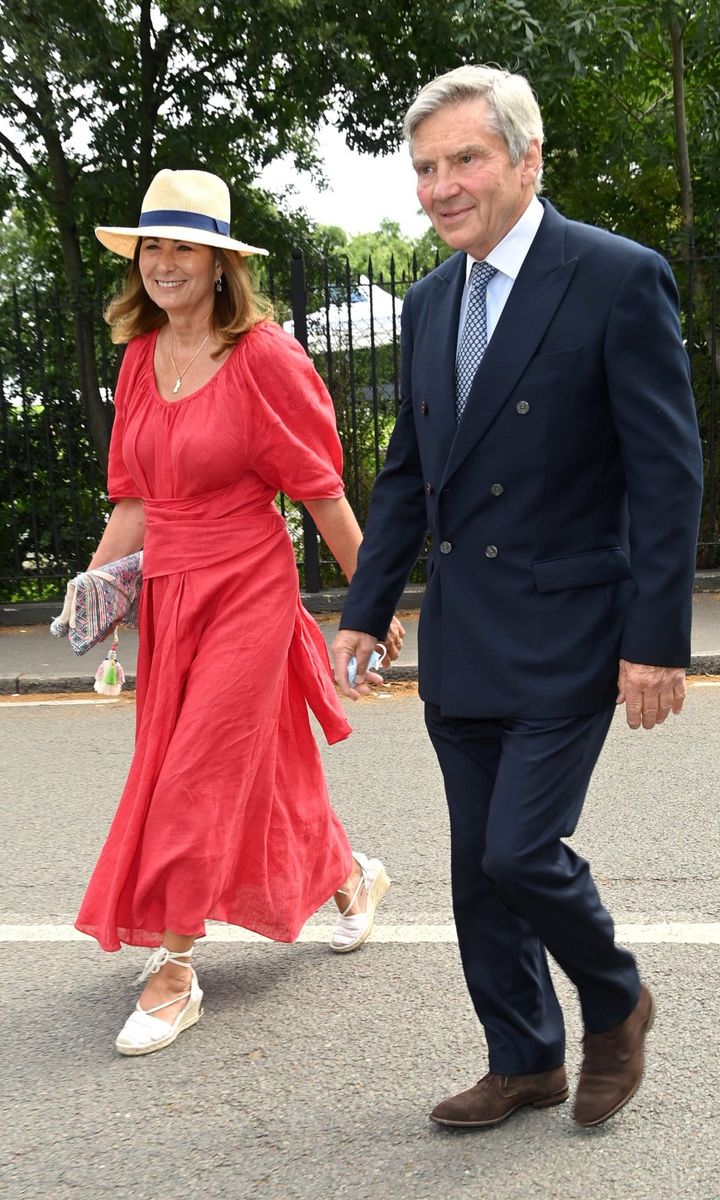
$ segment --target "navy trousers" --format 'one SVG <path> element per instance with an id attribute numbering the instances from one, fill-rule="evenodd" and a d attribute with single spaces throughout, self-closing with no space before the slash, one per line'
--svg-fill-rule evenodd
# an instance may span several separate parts
<path id="1" fill-rule="evenodd" d="M 608 731 L 613 710 L 576 718 L 544 720 L 488 720 L 444 718 L 436 705 L 425 705 L 426 724 L 442 770 L 450 813 L 453 905 L 464 972 L 470 994 L 487 1039 L 490 1072 L 508 1075 L 529 1074 L 553 1069 L 565 1061 L 564 1020 L 548 970 L 547 950 L 577 988 L 585 1027 L 594 1033 L 607 1030 L 625 1019 L 638 1002 L 640 980 L 633 955 L 615 943 L 613 921 L 601 901 L 586 862 L 560 839 L 572 835 L 579 819 L 590 778 Z"/>

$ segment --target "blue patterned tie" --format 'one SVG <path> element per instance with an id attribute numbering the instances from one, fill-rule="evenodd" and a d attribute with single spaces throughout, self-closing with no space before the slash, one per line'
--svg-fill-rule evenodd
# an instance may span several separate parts
<path id="1" fill-rule="evenodd" d="M 458 422 L 465 408 L 475 375 L 486 350 L 488 340 L 486 298 L 487 286 L 498 270 L 486 262 L 475 262 L 472 267 L 470 277 L 470 291 L 465 323 L 456 360 L 456 414 Z"/>

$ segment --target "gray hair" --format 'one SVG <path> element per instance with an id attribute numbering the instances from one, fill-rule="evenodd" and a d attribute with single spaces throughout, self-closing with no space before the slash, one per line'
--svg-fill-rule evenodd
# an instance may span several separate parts
<path id="1" fill-rule="evenodd" d="M 458 104 L 468 100 L 483 99 L 488 106 L 488 126 L 506 142 L 511 164 L 516 165 L 526 154 L 533 139 L 537 139 L 542 147 L 544 135 L 540 109 L 528 82 L 524 77 L 501 69 L 485 65 L 464 65 L 435 78 L 422 89 L 406 114 L 403 127 L 404 135 L 411 148 L 414 136 L 420 124 L 440 107 Z M 542 187 L 542 164 L 535 181 L 535 191 L 539 193 Z"/>

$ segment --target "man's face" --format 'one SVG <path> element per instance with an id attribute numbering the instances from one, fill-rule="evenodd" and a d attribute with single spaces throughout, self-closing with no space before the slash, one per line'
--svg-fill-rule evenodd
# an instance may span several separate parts
<path id="1" fill-rule="evenodd" d="M 482 98 L 441 107 L 420 123 L 413 138 L 412 159 L 417 175 L 417 194 L 424 210 L 430 218 L 439 236 L 453 249 L 467 252 L 482 260 L 502 239 L 516 222 L 532 198 L 535 178 L 541 163 L 540 143 L 534 139 L 525 155 L 515 166 L 511 164 L 506 144 L 501 136 L 490 129 L 487 122 L 487 104 Z"/>

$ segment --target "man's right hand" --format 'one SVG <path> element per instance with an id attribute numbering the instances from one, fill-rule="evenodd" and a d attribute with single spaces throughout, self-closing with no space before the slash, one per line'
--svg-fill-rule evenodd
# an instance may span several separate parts
<path id="1" fill-rule="evenodd" d="M 373 635 L 357 631 L 344 629 L 338 632 L 332 647 L 332 654 L 335 678 L 342 693 L 353 700 L 357 700 L 360 695 L 370 694 L 370 688 L 366 678 L 368 662 L 377 644 L 377 640 Z M 357 661 L 356 683 L 354 689 L 350 684 L 348 676 L 348 664 L 353 655 Z M 371 673 L 371 678 L 379 683 L 380 677 Z"/>

